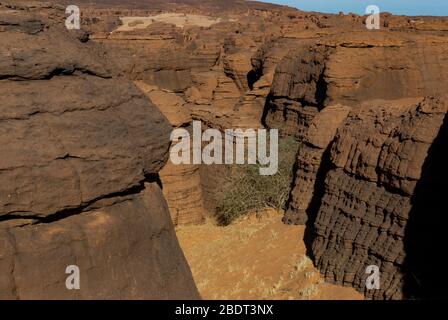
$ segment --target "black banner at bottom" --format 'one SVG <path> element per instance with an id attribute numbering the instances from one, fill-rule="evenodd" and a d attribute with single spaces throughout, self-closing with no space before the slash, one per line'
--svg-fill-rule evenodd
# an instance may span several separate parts
<path id="1" fill-rule="evenodd" d="M 42 316 L 46 318 L 56 316 L 57 319 L 74 318 L 83 319 L 98 316 L 98 319 L 104 319 L 109 317 L 131 319 L 218 319 L 307 319 L 325 316 L 348 319 L 356 319 L 394 317 L 402 318 L 408 316 L 416 317 L 421 316 L 441 315 L 445 313 L 443 309 L 444 301 L 0 301 L 1 312 L 5 315 L 9 313 L 17 317 L 24 313 L 34 316 Z"/>

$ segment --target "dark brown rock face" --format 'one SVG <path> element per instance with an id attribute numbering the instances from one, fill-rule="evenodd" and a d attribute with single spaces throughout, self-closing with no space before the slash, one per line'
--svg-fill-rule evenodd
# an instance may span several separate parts
<path id="1" fill-rule="evenodd" d="M 323 47 L 307 47 L 304 43 L 305 47 L 298 50 L 284 58 L 277 67 L 272 86 L 265 122 L 272 128 L 282 128 L 283 133 L 296 135 L 299 137 L 303 137 L 311 121 L 317 113 L 322 105 L 326 92 L 326 85 L 323 79 L 325 67 L 326 53 Z"/>
<path id="2" fill-rule="evenodd" d="M 326 276 L 337 283 L 350 284 L 365 292 L 368 297 L 379 298 L 403 298 L 404 275 L 408 266 L 405 261 L 407 252 L 405 235 L 413 206 L 412 199 L 417 184 L 424 173 L 424 163 L 428 156 L 428 151 L 434 142 L 442 126 L 447 110 L 446 102 L 442 99 L 428 98 L 410 106 L 405 102 L 394 104 L 382 103 L 353 111 L 338 131 L 331 152 L 331 169 L 326 176 L 323 194 L 314 225 L 315 236 L 312 246 L 312 251 L 317 265 Z M 368 265 L 377 265 L 381 272 L 381 290 L 368 290 L 365 285 L 366 269 Z M 421 211 L 413 214 L 428 214 Z"/>
<path id="3" fill-rule="evenodd" d="M 80 207 L 106 195 L 125 191 L 144 180 L 146 175 L 157 173 L 166 160 L 169 128 L 161 114 L 153 111 L 154 107 L 150 106 L 145 98 L 132 85 L 120 80 L 106 79 L 84 75 L 56 76 L 49 80 L 38 80 L 34 82 L 20 81 L 3 81 L 0 91 L 5 100 L 1 107 L 2 135 L 1 142 L 2 146 L 1 175 L 4 181 L 11 181 L 1 185 L 2 193 L 7 196 L 1 199 L 1 216 L 12 214 L 23 216 L 31 215 L 44 217 L 63 210 Z"/>
<path id="4" fill-rule="evenodd" d="M 381 299 L 388 298 L 397 299 L 414 296 L 439 296 L 441 283 L 429 281 L 431 273 L 421 259 L 428 259 L 427 264 L 433 265 L 426 250 L 431 247 L 432 252 L 441 246 L 440 242 L 428 239 L 430 229 L 436 230 L 439 222 L 425 222 L 426 229 L 414 222 L 429 219 L 428 215 L 434 214 L 438 221 L 443 221 L 441 201 L 428 196 L 432 191 L 439 195 L 445 183 L 446 169 L 438 166 L 439 172 L 430 171 L 437 165 L 439 157 L 443 158 L 440 145 L 447 145 L 445 117 L 448 109 L 445 98 L 406 99 L 387 101 L 372 101 L 352 109 L 349 113 L 347 108 L 341 106 L 327 107 L 315 117 L 299 151 L 295 185 L 291 194 L 290 208 L 285 216 L 285 223 L 307 223 L 309 230 L 310 252 L 318 267 L 327 279 L 339 284 L 354 286 L 371 298 Z M 381 285 L 379 290 L 366 289 L 366 268 L 371 265 L 379 266 Z M 418 241 L 424 239 L 423 234 L 427 237 L 423 244 Z M 336 126 L 337 132 L 333 139 L 334 130 Z M 321 121 L 330 117 L 332 121 Z"/>
<path id="5" fill-rule="evenodd" d="M 0 223 L 0 248 L 1 252 L 0 267 L 2 273 L 0 284 L 1 299 L 189 299 L 198 297 L 188 266 L 177 242 L 164 198 L 156 183 L 150 183 L 138 194 L 116 197 L 98 202 L 94 205 L 81 211 L 73 211 L 67 216 L 54 221 L 50 220 L 35 221 L 14 219 Z M 80 270 L 80 290 L 67 290 L 65 268 L 70 265 L 77 265 Z"/>
<path id="6" fill-rule="evenodd" d="M 0 93 L 3 99 L 0 109 L 0 193 L 0 297 L 7 299 L 63 298 L 92 299 L 187 299 L 199 297 L 187 264 L 178 244 L 165 200 L 157 183 L 158 173 L 167 160 L 171 127 L 165 118 L 133 84 L 122 78 L 113 78 L 92 44 L 80 42 L 77 32 L 68 32 L 64 26 L 64 12 L 58 7 L 25 2 L 0 5 L 0 43 L 3 49 L 0 55 Z M 81 290 L 68 290 L 65 285 L 66 269 L 71 264 L 80 268 Z"/>
<path id="7" fill-rule="evenodd" d="M 297 168 L 293 189 L 295 191 L 290 194 L 289 208 L 285 215 L 284 221 L 288 223 L 299 224 L 305 224 L 308 219 L 307 210 L 313 200 L 317 185 L 322 183 L 321 179 L 324 179 L 325 169 L 321 164 L 326 162 L 325 156 L 328 159 L 329 150 L 337 129 L 346 118 L 351 108 L 338 105 L 324 108 L 310 123 L 309 129 L 306 133 L 298 152 L 296 164 Z"/>

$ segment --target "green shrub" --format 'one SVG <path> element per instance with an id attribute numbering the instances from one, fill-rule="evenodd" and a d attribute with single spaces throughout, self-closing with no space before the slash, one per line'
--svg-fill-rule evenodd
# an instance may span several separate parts
<path id="1" fill-rule="evenodd" d="M 279 148 L 278 153 L 279 157 L 278 170 L 277 174 L 270 176 L 262 176 L 259 172 L 259 165 L 235 165 L 230 182 L 224 186 L 218 198 L 218 203 L 216 217 L 219 224 L 224 225 L 228 225 L 237 218 L 249 213 L 254 212 L 258 213 L 262 210 L 268 208 L 273 208 L 279 210 L 284 210 L 288 199 L 293 178 L 293 169 L 298 148 L 298 142 L 292 137 L 284 137 L 279 139 Z"/>

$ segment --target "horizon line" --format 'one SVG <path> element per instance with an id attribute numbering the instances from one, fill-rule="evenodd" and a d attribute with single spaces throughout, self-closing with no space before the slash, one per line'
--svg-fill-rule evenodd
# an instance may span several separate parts
<path id="1" fill-rule="evenodd" d="M 337 14 L 341 12 L 345 14 L 354 13 L 362 16 L 366 14 L 364 9 L 369 5 L 377 5 L 383 13 L 387 12 L 397 16 L 415 16 L 438 17 L 448 17 L 448 4 L 442 2 L 447 1 L 448 0 L 432 0 L 428 0 L 422 4 L 421 1 L 414 1 L 408 0 L 406 4 L 383 0 L 344 0 L 337 5 L 337 0 L 315 0 L 311 1 L 297 0 L 248 0 L 251 1 L 256 1 L 260 2 L 287 6 L 293 8 L 303 11 L 324 13 L 331 14 Z"/>

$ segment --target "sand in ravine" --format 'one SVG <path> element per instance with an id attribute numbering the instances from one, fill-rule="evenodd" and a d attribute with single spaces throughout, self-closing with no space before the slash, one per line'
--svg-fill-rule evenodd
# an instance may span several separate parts
<path id="1" fill-rule="evenodd" d="M 203 299 L 286 299 L 291 300 L 308 299 L 355 300 L 363 299 L 363 295 L 352 288 L 333 285 L 324 282 L 322 277 L 313 265 L 312 261 L 306 256 L 306 249 L 303 239 L 305 226 L 294 226 L 282 224 L 282 214 L 272 210 L 264 212 L 261 217 L 254 214 L 241 219 L 227 227 L 217 226 L 211 218 L 203 225 L 177 227 L 177 235 L 182 248 L 190 266 L 197 286 Z"/>

